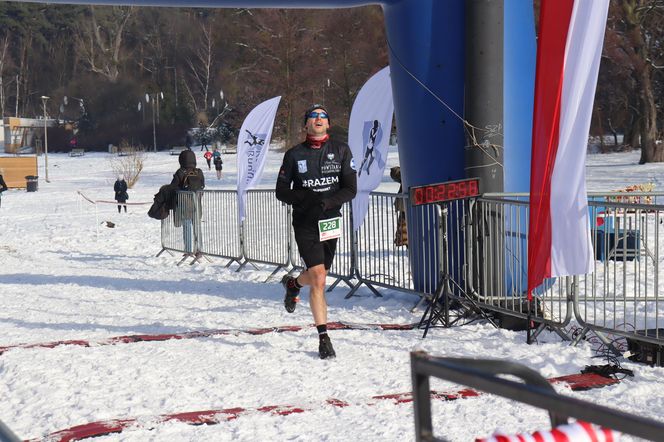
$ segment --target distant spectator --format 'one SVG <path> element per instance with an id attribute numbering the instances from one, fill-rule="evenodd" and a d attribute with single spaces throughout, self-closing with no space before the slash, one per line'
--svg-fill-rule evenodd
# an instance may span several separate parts
<path id="1" fill-rule="evenodd" d="M 192 135 L 188 132 L 187 131 L 185 138 L 185 145 L 188 150 L 191 150 L 191 147 L 193 143 Z"/>
<path id="2" fill-rule="evenodd" d="M 213 156 L 213 153 L 206 149 L 205 153 L 203 155 L 207 163 L 209 171 L 210 169 L 211 171 L 211 160 Z"/>
<path id="3" fill-rule="evenodd" d="M 7 190 L 8 190 L 8 188 L 5 182 L 3 177 L 4 171 L 3 169 L 0 169 L 0 204 L 1 206 L 1 201 L 2 193 Z"/>
<path id="4" fill-rule="evenodd" d="M 72 150 L 77 148 L 78 146 L 78 142 L 76 137 L 74 135 L 69 142 L 70 147 Z"/>
<path id="5" fill-rule="evenodd" d="M 202 122 L 200 122 L 199 125 L 199 130 L 198 134 L 199 140 L 201 144 L 201 151 L 206 150 L 207 150 L 207 143 L 208 145 L 206 125 Z"/>
<path id="6" fill-rule="evenodd" d="M 223 161 L 222 158 L 221 154 L 217 148 L 215 146 L 213 154 L 213 160 L 217 176 L 217 179 L 220 180 L 222 176 Z"/>
<path id="7" fill-rule="evenodd" d="M 118 206 L 117 204 L 118 213 L 121 213 L 121 208 L 123 205 L 126 214 L 127 210 L 126 202 L 128 198 L 128 194 L 127 191 L 128 187 L 123 175 L 119 175 L 114 185 L 115 197 L 116 202 L 117 200 Z"/>
<path id="8" fill-rule="evenodd" d="M 224 166 L 224 162 L 221 158 L 221 151 L 220 153 L 215 146 L 214 151 L 213 155 L 212 153 L 214 164 L 214 168 L 217 172 L 217 179 L 220 180 L 221 178 L 221 170 Z"/>
<path id="9" fill-rule="evenodd" d="M 397 213 L 397 226 L 394 237 L 394 245 L 398 247 L 404 246 L 408 248 L 408 234 L 406 221 L 405 204 L 405 200 L 401 198 L 397 198 L 394 203 L 395 210 Z M 391 167 L 390 175 L 393 181 L 400 183 L 398 194 L 402 194 L 403 189 L 402 184 L 401 172 L 399 166 Z"/>

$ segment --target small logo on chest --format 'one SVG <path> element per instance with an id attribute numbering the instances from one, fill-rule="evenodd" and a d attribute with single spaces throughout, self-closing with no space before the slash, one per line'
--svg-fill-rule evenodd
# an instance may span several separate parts
<path id="1" fill-rule="evenodd" d="M 306 173 L 308 169 L 307 168 L 307 164 L 306 160 L 299 160 L 297 164 L 298 164 L 298 172 L 301 173 Z"/>

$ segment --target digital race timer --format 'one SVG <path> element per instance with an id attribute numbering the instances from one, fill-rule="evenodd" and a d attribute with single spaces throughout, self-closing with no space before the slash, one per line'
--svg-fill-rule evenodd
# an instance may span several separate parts
<path id="1" fill-rule="evenodd" d="M 410 188 L 410 198 L 412 206 L 416 206 L 442 202 L 479 196 L 479 178 L 473 178 L 436 184 L 420 186 L 414 186 Z"/>

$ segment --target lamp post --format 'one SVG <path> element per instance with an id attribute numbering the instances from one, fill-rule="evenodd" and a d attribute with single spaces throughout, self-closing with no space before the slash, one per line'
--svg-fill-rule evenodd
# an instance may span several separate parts
<path id="1" fill-rule="evenodd" d="M 154 152 L 157 152 L 156 131 L 156 106 L 158 106 L 158 102 L 159 98 L 163 99 L 163 91 L 158 93 L 151 93 L 153 94 L 147 93 L 145 95 L 145 99 L 148 104 L 151 100 L 152 108 L 152 113 L 153 135 L 153 144 Z"/>
<path id="2" fill-rule="evenodd" d="M 40 96 L 43 103 L 44 127 L 44 142 L 45 164 L 45 181 L 49 183 L 48 166 L 48 149 L 47 126 L 47 114 L 46 107 L 47 101 L 51 98 L 47 96 Z"/>

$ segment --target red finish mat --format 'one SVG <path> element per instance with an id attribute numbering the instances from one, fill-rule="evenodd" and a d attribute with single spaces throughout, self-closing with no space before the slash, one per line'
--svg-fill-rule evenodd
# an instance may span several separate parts
<path id="1" fill-rule="evenodd" d="M 163 422 L 176 421 L 192 425 L 206 424 L 211 425 L 258 413 L 269 413 L 274 415 L 283 416 L 302 413 L 322 407 L 329 406 L 342 408 L 354 405 L 374 405 L 383 401 L 392 401 L 395 405 L 413 402 L 412 392 L 373 396 L 368 401 L 353 404 L 337 399 L 332 398 L 328 399 L 322 404 L 306 406 L 282 405 L 273 405 L 254 408 L 244 408 L 240 407 L 169 414 L 149 418 L 143 417 L 139 418 L 119 419 L 94 422 L 55 432 L 43 438 L 34 439 L 29 442 L 44 440 L 51 442 L 65 442 L 74 441 L 121 432 L 134 426 L 145 428 L 145 422 L 150 422 L 151 428 Z M 617 384 L 618 380 L 591 373 L 569 375 L 549 379 L 549 382 L 556 384 L 565 383 L 574 391 L 582 391 Z M 431 391 L 431 399 L 447 401 L 471 397 L 481 396 L 480 392 L 467 388 L 454 391 L 442 392 Z"/>

